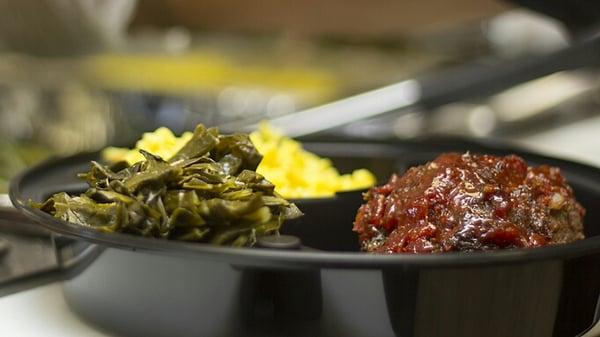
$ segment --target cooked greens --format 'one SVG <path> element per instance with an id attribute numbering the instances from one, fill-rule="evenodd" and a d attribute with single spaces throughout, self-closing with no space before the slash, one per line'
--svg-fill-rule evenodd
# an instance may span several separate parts
<path id="1" fill-rule="evenodd" d="M 277 232 L 284 220 L 303 215 L 294 205 L 277 195 L 272 184 L 255 171 L 262 158 L 246 134 L 220 135 L 215 127 L 207 129 L 202 125 L 198 125 L 188 143 L 168 161 L 145 151 L 140 151 L 145 159 L 130 166 L 123 162 L 107 166 L 92 161 L 90 171 L 79 175 L 89 186 L 86 192 L 78 196 L 71 196 L 64 192 L 55 194 L 43 203 L 34 206 L 63 220 L 105 232 L 121 232 L 159 238 L 213 243 L 221 245 L 242 246 L 252 246 L 259 236 Z"/>

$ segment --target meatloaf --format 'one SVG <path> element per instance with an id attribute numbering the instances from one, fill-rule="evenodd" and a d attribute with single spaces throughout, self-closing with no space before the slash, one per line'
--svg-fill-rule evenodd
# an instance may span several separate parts
<path id="1" fill-rule="evenodd" d="M 426 164 L 410 168 L 404 175 L 393 175 L 385 185 L 372 188 L 364 195 L 365 203 L 358 209 L 353 228 L 358 235 L 363 251 L 379 253 L 425 253 L 486 250 L 509 248 L 533 247 L 567 243 L 584 238 L 583 221 L 585 210 L 575 199 L 573 192 L 558 168 L 545 165 L 530 168 L 523 159 L 515 155 L 501 156 L 447 153 Z"/>

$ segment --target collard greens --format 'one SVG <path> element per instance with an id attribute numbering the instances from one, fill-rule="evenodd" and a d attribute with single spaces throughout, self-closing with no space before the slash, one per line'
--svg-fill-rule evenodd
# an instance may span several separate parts
<path id="1" fill-rule="evenodd" d="M 303 215 L 294 205 L 277 195 L 272 184 L 255 171 L 262 158 L 246 134 L 220 135 L 215 127 L 207 129 L 202 125 L 198 125 L 191 140 L 168 161 L 145 151 L 141 151 L 146 159 L 130 166 L 125 161 L 107 166 L 92 161 L 90 171 L 79 175 L 90 186 L 86 192 L 78 196 L 71 196 L 64 192 L 55 194 L 43 203 L 33 205 L 61 219 L 104 232 L 122 232 L 151 237 L 189 241 L 208 242 L 221 245 L 242 246 L 252 246 L 258 236 L 277 233 L 283 221 Z"/>

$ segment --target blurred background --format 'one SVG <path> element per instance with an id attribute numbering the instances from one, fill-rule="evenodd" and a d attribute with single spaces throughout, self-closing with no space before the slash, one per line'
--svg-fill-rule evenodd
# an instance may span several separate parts
<path id="1" fill-rule="evenodd" d="M 107 145 L 131 145 L 144 132 L 164 125 L 179 133 L 200 123 L 240 129 L 261 119 L 271 119 L 396 83 L 428 82 L 421 89 L 443 91 L 473 77 L 498 76 L 511 66 L 542 59 L 572 47 L 587 36 L 595 22 L 588 11 L 581 13 L 561 12 L 561 1 L 537 1 L 548 4 L 558 4 L 558 20 L 536 10 L 536 1 L 518 1 L 537 11 L 507 2 L 492 0 L 435 0 L 409 1 L 359 0 L 305 1 L 175 0 L 171 1 L 93 0 L 14 1 L 0 0 L 0 193 L 7 190 L 7 179 L 23 168 L 47 156 L 99 149 Z M 430 101 L 415 99 L 401 108 L 394 106 L 385 111 L 319 131 L 318 136 L 386 140 L 412 139 L 434 135 L 452 135 L 509 141 L 547 153 L 600 165 L 600 83 L 593 59 L 600 61 L 600 54 L 587 55 L 571 69 L 555 67 L 497 90 L 487 90 L 483 83 L 480 91 Z"/>

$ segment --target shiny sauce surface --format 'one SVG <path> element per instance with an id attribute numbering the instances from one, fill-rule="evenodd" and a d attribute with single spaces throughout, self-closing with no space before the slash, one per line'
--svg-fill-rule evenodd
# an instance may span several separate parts
<path id="1" fill-rule="evenodd" d="M 362 205 L 357 214 L 353 230 L 358 233 L 363 250 L 381 253 L 427 253 L 453 251 L 466 251 L 539 246 L 569 242 L 583 238 L 583 217 L 586 211 L 574 200 L 573 191 L 557 168 L 548 166 L 528 167 L 523 159 L 515 155 L 500 156 L 447 153 L 424 165 L 411 168 L 404 175 L 393 175 L 386 185 L 372 188 L 365 195 L 366 203 Z"/>

